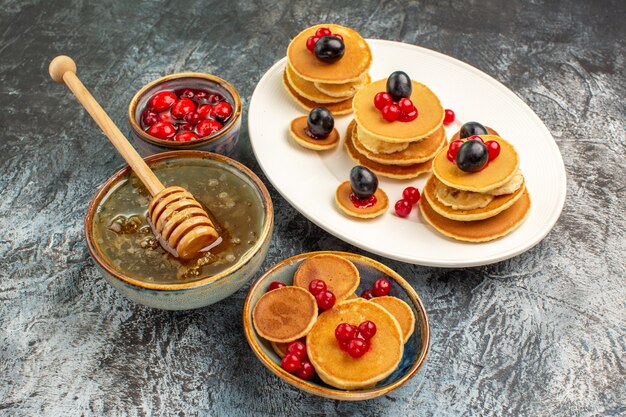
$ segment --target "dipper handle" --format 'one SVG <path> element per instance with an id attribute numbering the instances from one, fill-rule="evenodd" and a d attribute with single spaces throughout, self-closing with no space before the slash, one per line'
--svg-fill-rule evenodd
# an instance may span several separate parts
<path id="1" fill-rule="evenodd" d="M 70 57 L 62 55 L 56 57 L 50 62 L 49 71 L 51 78 L 58 83 L 63 83 L 71 90 L 78 100 L 88 112 L 124 159 L 147 188 L 151 195 L 154 196 L 164 189 L 163 185 L 103 109 L 89 92 L 76 75 L 76 64 Z"/>

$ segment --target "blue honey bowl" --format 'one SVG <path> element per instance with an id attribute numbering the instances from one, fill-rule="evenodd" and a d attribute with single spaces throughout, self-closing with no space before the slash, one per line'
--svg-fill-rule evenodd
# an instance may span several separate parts
<path id="1" fill-rule="evenodd" d="M 419 296 L 407 281 L 394 271 L 379 262 L 357 254 L 333 251 L 321 251 L 301 254 L 284 260 L 273 266 L 254 282 L 250 288 L 243 309 L 243 323 L 245 335 L 254 353 L 264 366 L 284 381 L 308 393 L 327 398 L 350 401 L 366 400 L 386 394 L 404 384 L 418 373 L 424 364 L 428 353 L 430 341 L 430 330 L 428 318 L 425 308 Z M 376 279 L 384 277 L 392 281 L 392 290 L 390 294 L 406 302 L 412 309 L 416 319 L 415 330 L 409 340 L 405 343 L 403 356 L 397 369 L 389 376 L 372 388 L 356 390 L 344 390 L 335 388 L 324 383 L 317 377 L 309 381 L 304 380 L 282 369 L 280 363 L 281 359 L 274 351 L 270 342 L 260 337 L 254 328 L 252 318 L 252 312 L 256 303 L 267 290 L 273 281 L 283 282 L 287 285 L 293 285 L 293 277 L 299 265 L 308 258 L 320 254 L 335 254 L 350 260 L 358 269 L 360 276 L 360 283 L 356 293 L 360 294 L 363 290 L 371 288 Z"/>

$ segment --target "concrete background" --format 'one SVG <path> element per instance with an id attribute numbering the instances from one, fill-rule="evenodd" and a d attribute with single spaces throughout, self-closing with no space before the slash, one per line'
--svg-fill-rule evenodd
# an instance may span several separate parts
<path id="1" fill-rule="evenodd" d="M 264 415 L 575 416 L 626 416 L 625 228 L 626 184 L 624 176 L 626 98 L 624 1 L 480 1 L 462 2 L 360 1 L 149 2 L 2 0 L 0 10 L 0 307 L 0 415 Z M 123 163 L 70 93 L 49 79 L 46 66 L 53 55 L 63 52 L 76 58 L 81 78 L 123 130 L 127 132 L 126 105 L 136 90 L 148 81 L 168 73 L 191 70 L 220 74 L 240 90 L 246 110 L 254 86 L 265 70 L 284 55 L 289 40 L 305 26 L 325 21 L 355 27 L 363 36 L 403 41 L 431 48 L 470 63 L 507 85 L 532 107 L 552 132 L 562 153 L 568 174 L 568 196 L 560 222 L 541 244 L 514 259 L 481 268 L 451 270 L 427 268 L 381 259 L 408 279 L 422 296 L 431 318 L 432 344 L 426 372 L 389 395 L 362 403 L 345 403 L 317 398 L 291 388 L 266 371 L 254 357 L 243 336 L 240 314 L 247 287 L 218 305 L 196 311 L 172 313 L 145 308 L 124 299 L 97 274 L 84 242 L 82 223 L 86 208 L 99 185 Z M 294 210 L 271 188 L 277 215 L 273 242 L 263 268 L 300 252 L 329 249 L 363 252 L 321 231 Z M 236 157 L 263 177 L 251 152 L 245 124 Z"/>

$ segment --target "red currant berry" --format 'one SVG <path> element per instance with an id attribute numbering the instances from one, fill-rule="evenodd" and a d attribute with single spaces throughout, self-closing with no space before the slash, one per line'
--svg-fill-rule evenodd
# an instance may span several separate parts
<path id="1" fill-rule="evenodd" d="M 309 380 L 313 378 L 316 374 L 315 370 L 312 364 L 308 361 L 303 361 L 299 370 L 297 372 L 296 370 L 296 375 L 300 378 L 305 380 Z"/>
<path id="2" fill-rule="evenodd" d="M 418 189 L 414 187 L 410 186 L 406 188 L 405 188 L 402 193 L 403 199 L 407 200 L 413 205 L 417 204 L 420 198 L 420 193 Z"/>
<path id="3" fill-rule="evenodd" d="M 289 373 L 293 373 L 297 371 L 301 368 L 302 364 L 301 358 L 297 355 L 292 353 L 288 353 L 282 358 L 281 363 L 281 367 Z"/>
<path id="4" fill-rule="evenodd" d="M 409 122 L 416 119 L 418 115 L 418 111 L 414 106 L 411 111 L 404 113 L 406 112 L 401 112 L 399 118 L 397 119 L 403 122 Z"/>
<path id="5" fill-rule="evenodd" d="M 489 159 L 490 161 L 498 157 L 500 153 L 501 149 L 500 144 L 496 141 L 491 140 L 484 143 L 487 147 L 489 155 Z"/>
<path id="6" fill-rule="evenodd" d="M 319 280 L 315 279 L 310 282 L 309 287 L 309 292 L 315 296 L 322 291 L 325 291 L 327 288 L 326 284 L 323 280 Z"/>
<path id="7" fill-rule="evenodd" d="M 443 122 L 443 124 L 447 126 L 454 122 L 455 118 L 455 114 L 453 110 L 449 109 L 445 109 L 445 114 Z"/>
<path id="8" fill-rule="evenodd" d="M 336 301 L 335 295 L 330 291 L 326 290 L 320 292 L 315 296 L 318 307 L 323 310 L 327 310 L 331 309 L 334 305 Z"/>
<path id="9" fill-rule="evenodd" d="M 230 117 L 232 113 L 232 106 L 227 102 L 219 102 L 212 108 L 211 112 L 211 116 L 219 120 L 224 121 Z"/>
<path id="10" fill-rule="evenodd" d="M 209 120 L 203 120 L 199 122 L 196 126 L 196 131 L 200 137 L 208 136 L 218 131 L 222 128 L 222 124 L 218 121 L 207 119 Z"/>
<path id="11" fill-rule="evenodd" d="M 359 338 L 354 338 L 348 343 L 347 351 L 350 356 L 354 358 L 359 358 L 363 356 L 367 352 L 368 348 L 367 342 Z"/>
<path id="12" fill-rule="evenodd" d="M 390 104 L 385 106 L 382 110 L 382 114 L 383 118 L 389 122 L 393 122 L 393 121 L 397 120 L 400 115 L 400 111 L 398 107 L 394 104 Z"/>
<path id="13" fill-rule="evenodd" d="M 198 136 L 194 133 L 190 131 L 185 131 L 178 133 L 174 138 L 175 141 L 183 142 L 192 141 L 198 139 Z"/>
<path id="14" fill-rule="evenodd" d="M 157 138 L 166 140 L 172 138 L 176 133 L 176 129 L 171 123 L 159 121 L 155 123 L 146 130 L 148 134 Z"/>
<path id="15" fill-rule="evenodd" d="M 169 111 L 164 111 L 162 112 L 157 114 L 157 117 L 159 121 L 173 124 L 175 123 L 175 119 L 174 119 Z"/>
<path id="16" fill-rule="evenodd" d="M 399 199 L 395 204 L 395 211 L 398 216 L 404 218 L 408 216 L 410 214 L 412 206 L 410 202 L 409 201 L 404 199 Z"/>
<path id="17" fill-rule="evenodd" d="M 409 114 L 415 107 L 412 102 L 409 98 L 403 98 L 399 100 L 398 105 L 399 108 L 401 113 Z"/>
<path id="18" fill-rule="evenodd" d="M 344 39 L 342 35 L 338 34 L 334 34 L 331 36 L 334 36 L 342 40 L 343 41 Z"/>
<path id="19" fill-rule="evenodd" d="M 368 289 L 369 290 L 365 290 L 361 293 L 361 297 L 367 300 L 369 300 L 373 298 L 374 297 L 372 291 Z"/>
<path id="20" fill-rule="evenodd" d="M 464 141 L 460 140 L 456 140 L 452 141 L 449 146 L 447 154 L 447 157 L 451 162 L 456 163 L 456 157 L 461 146 L 463 145 Z"/>
<path id="21" fill-rule="evenodd" d="M 210 93 L 205 90 L 196 90 L 195 93 L 195 97 L 196 101 L 200 102 L 208 99 L 208 97 Z"/>
<path id="22" fill-rule="evenodd" d="M 384 296 L 388 295 L 391 289 L 391 284 L 389 280 L 385 278 L 378 278 L 374 283 L 372 289 L 373 294 L 377 297 Z"/>
<path id="23" fill-rule="evenodd" d="M 322 27 L 324 28 L 320 28 L 316 31 L 315 36 L 319 37 L 330 36 L 333 34 L 329 28 Z"/>
<path id="24" fill-rule="evenodd" d="M 193 131 L 194 127 L 192 124 L 188 123 L 183 123 L 176 125 L 177 132 L 192 131 Z"/>
<path id="25" fill-rule="evenodd" d="M 201 119 L 206 119 L 208 118 L 212 108 L 212 106 L 208 104 L 203 104 L 198 107 L 197 112 L 200 115 Z"/>
<path id="26" fill-rule="evenodd" d="M 179 95 L 178 93 L 179 98 L 187 98 L 191 99 L 194 98 L 195 93 L 194 92 L 192 89 L 182 89 L 184 90 L 180 90 Z"/>
<path id="27" fill-rule="evenodd" d="M 278 281 L 273 281 L 269 286 L 267 291 L 269 291 L 267 292 L 280 288 L 287 286 L 282 282 Z"/>
<path id="28" fill-rule="evenodd" d="M 368 320 L 360 324 L 358 328 L 359 333 L 367 340 L 371 339 L 376 333 L 377 329 L 375 323 L 372 323 L 374 322 Z"/>
<path id="29" fill-rule="evenodd" d="M 223 98 L 220 94 L 214 93 L 211 94 L 210 93 L 207 99 L 209 103 L 213 105 L 223 100 Z"/>
<path id="30" fill-rule="evenodd" d="M 478 135 L 474 135 L 470 137 L 469 136 L 468 140 L 478 140 L 484 143 L 484 140 Z"/>
<path id="31" fill-rule="evenodd" d="M 181 98 L 172 106 L 171 111 L 172 115 L 177 119 L 181 119 L 187 114 L 196 110 L 196 104 L 191 100 L 187 98 Z"/>
<path id="32" fill-rule="evenodd" d="M 305 343 L 299 340 L 297 340 L 288 344 L 287 347 L 286 352 L 288 353 L 295 354 L 299 357 L 304 360 L 307 356 L 307 351 Z"/>
<path id="33" fill-rule="evenodd" d="M 350 342 L 353 339 L 350 339 L 350 341 L 348 341 L 343 342 L 339 342 L 340 349 L 347 352 L 348 348 Z"/>
<path id="34" fill-rule="evenodd" d="M 157 113 L 146 109 L 142 113 L 141 119 L 144 127 L 146 128 L 152 125 L 158 121 L 159 121 Z"/>
<path id="35" fill-rule="evenodd" d="M 193 112 L 188 113 L 184 116 L 184 120 L 189 123 L 193 125 L 195 125 L 199 123 L 203 118 L 201 116 L 197 111 L 193 111 Z"/>
<path id="36" fill-rule="evenodd" d="M 320 39 L 319 38 L 318 36 L 312 36 L 307 39 L 306 44 L 307 49 L 312 53 L 314 53 L 314 50 L 316 42 Z"/>
<path id="37" fill-rule="evenodd" d="M 348 342 L 354 338 L 357 330 L 356 326 L 352 325 L 348 323 L 341 323 L 335 328 L 335 333 L 336 339 L 340 342 Z"/>
<path id="38" fill-rule="evenodd" d="M 177 97 L 173 92 L 169 91 L 162 91 L 157 93 L 150 98 L 148 102 L 148 108 L 156 112 L 161 112 L 166 110 L 170 108 L 176 101 Z"/>
<path id="39" fill-rule="evenodd" d="M 374 99 L 374 103 L 375 107 L 379 110 L 381 110 L 387 105 L 393 104 L 393 101 L 390 94 L 386 92 L 380 92 L 375 95 Z"/>

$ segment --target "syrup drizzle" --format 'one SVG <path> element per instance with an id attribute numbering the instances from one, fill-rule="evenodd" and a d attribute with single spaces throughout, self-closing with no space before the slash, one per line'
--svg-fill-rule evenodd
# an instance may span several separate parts
<path id="1" fill-rule="evenodd" d="M 367 208 L 372 207 L 377 203 L 377 199 L 375 195 L 373 194 L 369 197 L 364 199 L 358 198 L 354 193 L 350 193 L 350 200 L 356 209 L 363 209 Z"/>

